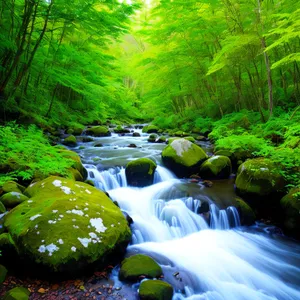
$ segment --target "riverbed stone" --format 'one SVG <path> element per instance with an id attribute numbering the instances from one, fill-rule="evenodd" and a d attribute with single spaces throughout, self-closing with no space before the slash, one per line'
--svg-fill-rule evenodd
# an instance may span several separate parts
<path id="1" fill-rule="evenodd" d="M 263 158 L 257 158 L 255 159 L 250 159 L 240 165 L 237 174 L 236 183 L 235 181 L 237 191 L 242 195 L 255 196 L 267 196 L 273 193 L 281 191 L 284 187 L 284 180 L 277 167 L 271 160 Z"/>
<path id="2" fill-rule="evenodd" d="M 4 205 L 5 207 L 12 208 L 27 200 L 29 198 L 21 193 L 17 192 L 10 192 L 1 196 L 0 200 Z"/>
<path id="3" fill-rule="evenodd" d="M 77 146 L 77 141 L 75 136 L 73 135 L 69 135 L 71 136 L 66 137 L 63 142 L 64 145 L 68 146 L 73 147 Z"/>
<path id="4" fill-rule="evenodd" d="M 169 284 L 163 281 L 159 280 L 146 280 L 141 283 L 141 284 L 139 288 L 139 296 L 141 300 L 171 300 L 173 296 L 173 287 Z"/>
<path id="5" fill-rule="evenodd" d="M 152 143 L 156 142 L 157 136 L 156 134 L 150 134 L 150 136 L 148 138 L 148 142 L 152 142 Z"/>
<path id="6" fill-rule="evenodd" d="M 193 143 L 197 142 L 196 141 L 194 137 L 190 136 L 185 136 L 187 137 L 182 137 L 185 139 Z M 174 141 L 181 138 L 177 137 L 173 137 L 168 139 L 168 144 L 170 144 Z"/>
<path id="7" fill-rule="evenodd" d="M 165 147 L 162 153 L 162 160 L 165 166 L 175 173 L 179 177 L 188 177 L 198 172 L 200 166 L 208 157 L 204 151 L 201 147 L 183 138 L 175 140 Z"/>
<path id="8" fill-rule="evenodd" d="M 126 176 L 128 185 L 139 187 L 142 187 L 147 186 L 153 184 L 154 176 L 155 171 L 157 166 L 155 162 L 152 160 L 148 158 L 141 158 L 130 162 L 127 165 L 125 171 Z"/>
<path id="9" fill-rule="evenodd" d="M 133 282 L 138 281 L 138 280 L 140 276 L 144 276 L 148 278 L 156 278 L 160 277 L 163 273 L 161 267 L 150 257 L 146 255 L 141 254 L 137 254 L 125 259 L 122 261 L 119 276 L 121 280 L 125 280 Z"/>
<path id="10" fill-rule="evenodd" d="M 29 290 L 23 287 L 15 287 L 9 291 L 4 295 L 3 300 L 28 300 L 29 298 L 30 293 Z"/>
<path id="11" fill-rule="evenodd" d="M 153 125 L 148 125 L 144 127 L 143 126 L 142 132 L 145 133 L 158 133 L 159 129 L 157 126 Z"/>
<path id="12" fill-rule="evenodd" d="M 1 214 L 7 211 L 6 210 L 6 209 L 3 203 L 0 201 L 0 212 Z"/>
<path id="13" fill-rule="evenodd" d="M 123 254 L 131 237 L 131 232 L 120 209 L 112 203 L 105 193 L 87 184 L 55 176 L 52 176 L 46 179 L 30 185 L 26 191 L 30 199 L 17 206 L 6 215 L 4 221 L 4 226 L 15 244 L 19 254 L 27 264 L 29 264 L 39 272 L 49 272 L 76 273 L 95 265 L 102 265 L 108 263 L 108 259 L 112 257 L 116 258 Z"/>
<path id="14" fill-rule="evenodd" d="M 6 181 L 2 187 L 2 189 L 3 193 L 14 192 L 16 192 L 23 193 L 26 188 L 23 186 L 13 181 L 7 181 L 7 183 Z"/>
<path id="15" fill-rule="evenodd" d="M 256 216 L 254 211 L 244 200 L 240 198 L 236 198 L 236 207 L 239 213 L 241 224 L 244 225 L 248 226 L 253 225 L 256 219 Z"/>
<path id="16" fill-rule="evenodd" d="M 91 135 L 98 137 L 109 136 L 111 135 L 111 133 L 107 127 L 105 126 L 94 126 L 86 129 L 86 134 Z"/>
<path id="17" fill-rule="evenodd" d="M 299 238 L 300 238 L 300 186 L 294 188 L 292 188 L 287 195 L 282 198 L 280 202 L 280 204 L 283 210 L 283 214 L 284 226 L 287 231 L 292 234 Z"/>
<path id="18" fill-rule="evenodd" d="M 204 179 L 223 179 L 227 178 L 231 175 L 232 169 L 231 163 L 230 159 L 226 156 L 213 156 L 208 159 L 201 165 L 200 170 L 200 176 Z"/>

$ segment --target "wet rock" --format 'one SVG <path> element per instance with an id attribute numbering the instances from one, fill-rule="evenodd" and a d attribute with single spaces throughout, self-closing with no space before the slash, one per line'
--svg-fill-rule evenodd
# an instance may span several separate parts
<path id="1" fill-rule="evenodd" d="M 135 137 L 140 137 L 141 136 L 140 133 L 136 132 L 133 132 L 132 136 Z"/>
<path id="2" fill-rule="evenodd" d="M 23 186 L 13 181 L 7 181 L 7 183 L 6 181 L 2 187 L 3 194 L 4 193 L 15 192 L 22 193 L 24 192 L 26 188 Z"/>
<path id="3" fill-rule="evenodd" d="M 123 128 L 122 126 L 118 125 L 114 130 L 115 133 L 120 133 L 124 134 L 129 133 L 131 132 L 129 128 Z"/>
<path id="4" fill-rule="evenodd" d="M 153 184 L 154 177 L 154 173 L 157 166 L 155 162 L 148 158 L 141 158 L 135 160 L 128 163 L 125 170 L 128 185 L 134 186 L 141 187 L 147 186 Z"/>
<path id="5" fill-rule="evenodd" d="M 159 129 L 157 126 L 153 125 L 150 125 L 143 127 L 142 132 L 145 133 L 158 133 Z"/>
<path id="6" fill-rule="evenodd" d="M 127 222 L 129 226 L 135 222 L 133 220 L 128 213 L 122 210 L 122 212 L 127 221 Z"/>
<path id="7" fill-rule="evenodd" d="M 223 179 L 227 178 L 231 175 L 232 169 L 231 163 L 230 159 L 226 156 L 213 156 L 208 159 L 201 165 L 200 170 L 200 176 L 204 179 Z"/>
<path id="8" fill-rule="evenodd" d="M 68 146 L 73 147 L 77 146 L 77 141 L 75 136 L 73 135 L 72 135 L 68 136 L 68 137 L 64 139 L 63 144 Z"/>
<path id="9" fill-rule="evenodd" d="M 102 143 L 98 143 L 93 146 L 95 147 L 103 147 L 103 144 Z"/>
<path id="10" fill-rule="evenodd" d="M 236 198 L 236 207 L 239 213 L 240 218 L 241 222 L 242 225 L 246 225 L 248 226 L 253 225 L 256 219 L 256 216 L 253 210 L 245 201 L 240 198 Z"/>
<path id="11" fill-rule="evenodd" d="M 204 180 L 202 183 L 204 186 L 209 188 L 213 186 L 213 182 L 208 180 Z"/>
<path id="12" fill-rule="evenodd" d="M 83 137 L 82 140 L 83 143 L 86 143 L 94 141 L 94 139 L 90 137 Z"/>
<path id="13" fill-rule="evenodd" d="M 148 142 L 155 143 L 157 138 L 157 135 L 155 134 L 151 134 L 148 139 Z"/>
<path id="14" fill-rule="evenodd" d="M 160 266 L 150 257 L 145 255 L 139 254 L 129 257 L 122 261 L 119 276 L 121 280 L 125 280 L 133 282 L 138 281 L 139 277 L 143 275 L 147 277 L 148 278 L 157 278 L 162 275 L 162 270 Z"/>
<path id="15" fill-rule="evenodd" d="M 157 143 L 165 143 L 167 139 L 165 136 L 161 136 L 157 139 Z"/>
<path id="16" fill-rule="evenodd" d="M 111 135 L 111 133 L 108 129 L 107 127 L 103 126 L 92 126 L 94 127 L 87 128 L 86 133 L 86 134 L 98 137 L 109 136 Z"/>
<path id="17" fill-rule="evenodd" d="M 139 288 L 139 296 L 141 300 L 171 300 L 173 296 L 173 287 L 169 284 L 163 281 L 159 280 L 148 280 L 142 282 Z"/>
<path id="18" fill-rule="evenodd" d="M 2 196 L 1 196 L 0 200 L 4 205 L 6 207 L 12 208 L 29 199 L 28 198 L 28 197 L 18 192 L 11 192 L 7 193 Z"/>
<path id="19" fill-rule="evenodd" d="M 128 147 L 131 148 L 137 148 L 136 144 L 129 144 Z"/>
<path id="20" fill-rule="evenodd" d="M 165 166 L 175 173 L 179 177 L 188 177 L 198 172 L 198 169 L 204 160 L 205 161 L 207 159 L 207 155 L 201 147 L 185 139 L 176 139 L 166 147 L 164 149 L 162 153 L 162 160 Z"/>

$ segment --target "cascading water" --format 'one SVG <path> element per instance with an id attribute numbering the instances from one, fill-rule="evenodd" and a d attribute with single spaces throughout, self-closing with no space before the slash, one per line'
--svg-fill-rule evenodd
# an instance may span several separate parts
<path id="1" fill-rule="evenodd" d="M 128 253 L 145 253 L 151 256 L 161 264 L 164 272 L 165 280 L 171 283 L 175 289 L 173 300 L 187 299 L 192 300 L 204 299 L 215 300 L 288 300 L 300 299 L 300 245 L 280 236 L 271 236 L 257 230 L 255 226 L 251 228 L 241 227 L 238 212 L 234 207 L 230 206 L 225 209 L 221 209 L 206 195 L 192 197 L 179 187 L 185 183 L 175 178 L 173 174 L 161 166 L 157 167 L 153 185 L 145 188 L 134 188 L 127 185 L 124 168 L 113 167 L 100 171 L 93 165 L 86 165 L 90 179 L 94 181 L 96 186 L 102 190 L 109 191 L 110 197 L 118 203 L 122 210 L 128 213 L 135 222 L 131 225 L 132 233 L 132 243 L 128 248 Z M 154 147 L 162 147 L 146 143 L 146 137 L 142 136 L 140 144 L 142 148 L 140 151 L 148 157 L 160 151 L 153 152 Z M 134 157 L 128 152 L 138 150 L 124 148 L 126 154 L 123 166 Z M 207 204 L 207 209 L 203 214 L 199 214 L 203 203 Z M 131 141 L 129 137 L 122 137 L 123 144 Z M 112 141 L 116 145 L 116 136 L 112 136 Z M 140 157 L 138 153 L 134 152 L 136 157 Z M 107 153 L 112 154 L 110 149 Z"/>

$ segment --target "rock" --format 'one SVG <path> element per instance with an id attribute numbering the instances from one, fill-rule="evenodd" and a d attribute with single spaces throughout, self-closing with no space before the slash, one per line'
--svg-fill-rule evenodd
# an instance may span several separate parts
<path id="1" fill-rule="evenodd" d="M 139 288 L 139 296 L 141 300 L 171 300 L 173 296 L 173 287 L 169 284 L 163 281 L 157 280 L 147 280 L 142 282 Z"/>
<path id="2" fill-rule="evenodd" d="M 6 181 L 2 187 L 2 189 L 4 193 L 13 192 L 23 193 L 24 192 L 26 188 L 23 186 L 13 181 L 7 181 L 7 183 Z"/>
<path id="3" fill-rule="evenodd" d="M 31 186 L 26 191 L 30 196 L 30 200 L 24 202 L 11 211 L 5 216 L 4 225 L 16 246 L 20 256 L 31 268 L 35 268 L 37 273 L 51 272 L 78 273 L 85 269 L 85 268 L 108 263 L 108 259 L 113 257 L 117 258 L 119 254 L 123 254 L 131 237 L 131 232 L 122 213 L 103 192 L 86 184 L 59 177 L 52 176 Z"/>
<path id="4" fill-rule="evenodd" d="M 84 181 L 85 183 L 90 185 L 94 187 L 95 185 L 94 181 L 89 179 Z"/>
<path id="5" fill-rule="evenodd" d="M 103 145 L 104 144 L 98 143 L 93 146 L 95 147 L 103 147 Z"/>
<path id="6" fill-rule="evenodd" d="M 7 211 L 6 210 L 6 209 L 3 203 L 0 201 L 0 212 L 1 214 Z M 1 198 L 0 197 L 0 199 L 1 199 Z"/>
<path id="7" fill-rule="evenodd" d="M 166 167 L 172 171 L 179 177 L 188 177 L 193 174 L 197 173 L 198 169 L 203 161 L 205 161 L 208 157 L 201 147 L 191 142 L 184 139 L 176 139 L 166 147 L 164 149 L 162 153 L 162 160 Z"/>
<path id="8" fill-rule="evenodd" d="M 85 143 L 91 142 L 95 140 L 94 139 L 90 137 L 85 136 L 85 137 L 82 138 L 82 142 Z"/>
<path id="9" fill-rule="evenodd" d="M 183 131 L 177 131 L 173 134 L 177 137 L 188 137 L 189 135 L 189 134 Z"/>
<path id="10" fill-rule="evenodd" d="M 239 213 L 241 224 L 244 225 L 248 226 L 253 225 L 256 219 L 256 216 L 253 210 L 245 201 L 240 198 L 236 198 L 236 207 Z"/>
<path id="11" fill-rule="evenodd" d="M 189 136 L 185 137 L 183 137 L 184 139 L 189 141 L 193 143 L 197 142 L 196 141 L 193 137 Z M 173 137 L 173 138 L 168 139 L 168 144 L 170 144 L 174 141 L 181 138 L 176 137 Z"/>
<path id="12" fill-rule="evenodd" d="M 29 298 L 30 293 L 29 290 L 23 287 L 15 287 L 9 291 L 4 295 L 3 300 L 28 300 Z"/>
<path id="13" fill-rule="evenodd" d="M 7 273 L 7 269 L 2 265 L 0 265 L 0 285 L 2 285 L 2 284 L 5 280 Z"/>
<path id="14" fill-rule="evenodd" d="M 231 175 L 232 169 L 231 162 L 229 158 L 225 156 L 213 156 L 208 159 L 201 165 L 200 169 L 200 173 L 201 178 L 206 179 L 223 179 L 227 178 Z"/>
<path id="15" fill-rule="evenodd" d="M 155 134 L 151 134 L 148 139 L 148 143 L 149 142 L 155 143 L 157 138 L 157 135 Z"/>
<path id="16" fill-rule="evenodd" d="M 202 135 L 196 137 L 197 142 L 198 141 L 205 141 L 208 139 L 204 136 L 200 136 Z"/>
<path id="17" fill-rule="evenodd" d="M 239 166 L 237 174 L 236 183 L 235 181 L 237 191 L 242 195 L 255 196 L 267 196 L 284 188 L 284 180 L 276 166 L 273 162 L 268 159 L 262 158 L 248 160 Z"/>
<path id="18" fill-rule="evenodd" d="M 77 136 L 81 135 L 84 129 L 83 125 L 82 127 L 74 127 L 70 128 L 67 130 L 67 134 L 72 134 Z"/>
<path id="19" fill-rule="evenodd" d="M 145 133 L 158 133 L 159 129 L 157 126 L 153 125 L 150 125 L 143 127 L 142 132 Z"/>
<path id="20" fill-rule="evenodd" d="M 76 181 L 84 181 L 82 174 L 76 169 L 72 168 L 69 168 L 68 171 L 68 175 L 65 177 Z"/>
<path id="21" fill-rule="evenodd" d="M 138 281 L 139 277 L 143 275 L 147 277 L 148 278 L 157 278 L 161 276 L 162 274 L 162 270 L 160 266 L 150 257 L 145 255 L 139 254 L 129 257 L 122 261 L 119 276 L 121 280 L 125 280 L 133 282 Z"/>
<path id="22" fill-rule="evenodd" d="M 109 136 L 111 135 L 111 133 L 108 129 L 107 127 L 103 126 L 92 126 L 94 127 L 87 128 L 86 133 L 86 134 L 91 135 L 98 137 Z"/>
<path id="23" fill-rule="evenodd" d="M 136 132 L 135 132 L 131 135 L 134 137 L 140 137 L 141 136 L 140 133 Z"/>
<path id="24" fill-rule="evenodd" d="M 65 145 L 74 147 L 77 146 L 77 141 L 75 136 L 73 135 L 72 135 L 68 136 L 68 137 L 64 139 L 63 144 Z"/>
<path id="25" fill-rule="evenodd" d="M 213 182 L 212 182 L 208 180 L 204 180 L 202 183 L 205 187 L 209 187 L 209 188 L 213 186 Z"/>
<path id="26" fill-rule="evenodd" d="M 136 144 L 129 144 L 128 147 L 131 148 L 137 148 Z"/>
<path id="27" fill-rule="evenodd" d="M 155 162 L 148 158 L 142 158 L 134 160 L 128 163 L 125 170 L 128 185 L 134 186 L 141 187 L 147 186 L 153 184 L 155 170 L 157 166 Z"/>
<path id="28" fill-rule="evenodd" d="M 165 136 L 160 136 L 157 141 L 159 143 L 165 143 L 167 139 Z"/>
<path id="29" fill-rule="evenodd" d="M 281 199 L 280 204 L 283 211 L 283 215 L 284 227 L 288 233 L 289 233 L 298 238 L 300 238 L 300 213 L 299 215 L 300 209 L 300 186 L 294 188 L 290 190 L 288 194 Z"/>
<path id="30" fill-rule="evenodd" d="M 29 199 L 28 198 L 28 197 L 18 192 L 10 192 L 1 196 L 0 200 L 4 205 L 6 207 L 12 208 Z"/>
<path id="31" fill-rule="evenodd" d="M 126 128 L 121 127 L 123 126 L 118 125 L 114 130 L 115 133 L 125 133 L 123 134 L 127 133 L 130 133 L 130 129 Z"/>
<path id="32" fill-rule="evenodd" d="M 79 149 L 80 150 L 82 150 L 86 148 L 84 146 L 80 146 Z"/>

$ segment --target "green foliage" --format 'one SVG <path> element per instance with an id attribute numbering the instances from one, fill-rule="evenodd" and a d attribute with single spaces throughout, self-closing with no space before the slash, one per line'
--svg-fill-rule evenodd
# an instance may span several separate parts
<path id="1" fill-rule="evenodd" d="M 6 181 L 20 178 L 27 180 L 31 179 L 34 177 L 44 177 L 50 174 L 57 174 L 67 175 L 67 169 L 75 162 L 65 157 L 59 152 L 59 149 L 51 146 L 41 130 L 37 129 L 34 125 L 30 125 L 27 129 L 14 123 L 11 123 L 6 126 L 0 126 L 0 165 L 3 173 L 0 176 L 0 186 Z"/>

